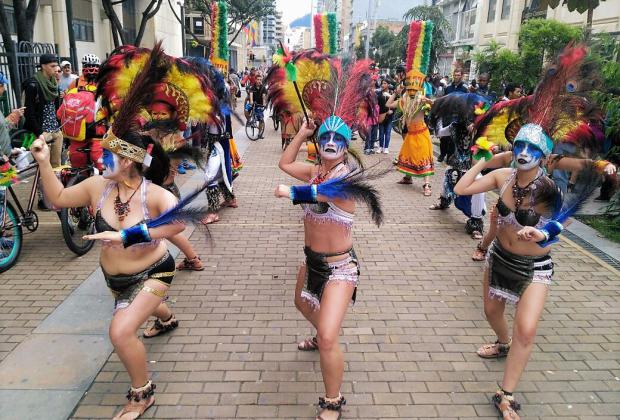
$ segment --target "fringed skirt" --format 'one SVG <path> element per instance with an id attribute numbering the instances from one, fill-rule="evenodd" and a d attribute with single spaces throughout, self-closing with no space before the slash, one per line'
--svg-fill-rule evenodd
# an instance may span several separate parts
<path id="1" fill-rule="evenodd" d="M 551 286 L 554 265 L 551 256 L 547 255 L 538 257 L 517 255 L 506 251 L 501 245 L 497 239 L 492 244 L 487 259 L 489 278 L 489 297 L 505 301 L 512 304 L 517 304 L 524 291 L 532 283 L 539 283 Z"/>
<path id="2" fill-rule="evenodd" d="M 304 252 L 306 256 L 306 277 L 304 286 L 300 297 L 312 306 L 313 310 L 318 310 L 324 289 L 330 282 L 347 282 L 355 286 L 351 299 L 353 304 L 355 302 L 357 286 L 360 272 L 359 265 L 356 255 L 353 249 L 343 253 L 331 254 L 317 253 L 308 247 L 304 247 Z M 329 257 L 335 257 L 342 256 L 341 260 L 330 262 L 325 261 Z"/>
<path id="3" fill-rule="evenodd" d="M 434 164 L 433 149 L 430 134 L 428 129 L 424 122 L 420 122 L 409 124 L 407 134 L 406 134 L 398 156 L 395 161 L 397 170 L 408 176 L 419 177 L 426 177 L 434 174 Z"/>

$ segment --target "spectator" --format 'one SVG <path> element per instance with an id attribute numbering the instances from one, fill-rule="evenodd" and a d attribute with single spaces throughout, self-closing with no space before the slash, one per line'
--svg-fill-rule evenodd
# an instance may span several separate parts
<path id="1" fill-rule="evenodd" d="M 246 105 L 246 110 L 250 111 L 253 106 L 256 118 L 259 123 L 259 130 L 262 134 L 264 130 L 264 113 L 263 115 L 264 108 L 267 102 L 267 92 L 266 88 L 263 84 L 263 75 L 260 73 L 256 73 L 255 79 L 255 83 L 250 87 L 248 96 L 249 100 L 248 107 Z M 258 138 L 264 138 L 261 134 Z"/>
<path id="2" fill-rule="evenodd" d="M 67 91 L 72 82 L 78 78 L 78 76 L 72 73 L 72 67 L 70 62 L 65 60 L 61 64 L 60 68 L 62 72 L 59 83 L 59 90 L 62 92 Z"/>
<path id="3" fill-rule="evenodd" d="M 381 90 L 378 97 L 379 111 L 379 153 L 389 154 L 389 144 L 391 139 L 391 135 L 393 119 L 393 110 L 387 107 L 387 101 L 392 94 L 388 80 L 383 80 L 381 84 Z"/>
<path id="4" fill-rule="evenodd" d="M 12 148 L 9 130 L 16 128 L 21 118 L 24 114 L 24 108 L 20 108 L 14 110 L 9 114 L 5 118 L 2 112 L 0 112 L 0 157 L 4 155 L 8 157 L 11 153 Z M 3 73 L 0 73 L 0 97 L 2 96 L 8 87 L 8 80 Z"/>
<path id="5" fill-rule="evenodd" d="M 508 83 L 505 88 L 504 91 L 504 95 L 501 99 L 501 101 L 506 101 L 516 99 L 521 97 L 522 95 L 522 88 L 518 85 L 514 83 Z"/>
<path id="6" fill-rule="evenodd" d="M 497 102 L 497 94 L 490 90 L 489 84 L 490 80 L 490 77 L 488 73 L 483 73 L 479 75 L 478 81 L 478 85 L 474 92 L 489 99 L 490 102 L 493 103 Z"/>
<path id="7" fill-rule="evenodd" d="M 455 92 L 459 92 L 466 93 L 468 92 L 463 82 L 463 77 L 461 69 L 456 69 L 453 73 L 453 77 L 452 82 L 446 89 L 446 95 Z"/>
<path id="8" fill-rule="evenodd" d="M 63 142 L 63 137 L 60 131 L 58 122 L 56 118 L 56 110 L 58 105 L 59 97 L 58 86 L 55 75 L 58 68 L 58 61 L 55 55 L 51 54 L 44 54 L 40 56 L 39 63 L 40 69 L 31 77 L 24 81 L 22 87 L 24 91 L 25 99 L 25 121 L 24 128 L 30 131 L 37 137 L 42 134 L 46 134 L 46 138 L 53 141 L 50 152 L 50 162 L 53 168 L 61 165 L 61 158 Z"/>

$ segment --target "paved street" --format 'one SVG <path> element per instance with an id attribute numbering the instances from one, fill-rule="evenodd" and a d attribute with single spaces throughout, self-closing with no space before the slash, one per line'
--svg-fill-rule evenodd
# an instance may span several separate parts
<path id="1" fill-rule="evenodd" d="M 315 415 L 315 404 L 323 389 L 317 353 L 297 352 L 296 342 L 312 332 L 292 303 L 295 277 L 302 256 L 303 238 L 300 209 L 272 196 L 275 185 L 292 181 L 276 167 L 280 152 L 280 136 L 268 127 L 266 139 L 250 143 L 244 154 L 245 166 L 235 184 L 240 207 L 222 211 L 220 223 L 197 227 L 190 238 L 207 265 L 205 272 L 178 272 L 170 291 L 171 305 L 181 324 L 173 333 L 147 341 L 148 358 L 157 388 L 157 405 L 147 412 L 144 418 L 251 418 L 310 419 Z M 475 351 L 480 344 L 494 339 L 482 312 L 481 287 L 482 265 L 469 259 L 476 243 L 463 232 L 465 217 L 454 209 L 438 213 L 427 209 L 439 193 L 444 169 L 441 164 L 433 181 L 434 197 L 422 197 L 420 181 L 413 186 L 395 184 L 400 176 L 394 171 L 379 181 L 386 217 L 381 229 L 373 225 L 365 209 L 360 207 L 354 229 L 355 246 L 363 268 L 357 302 L 345 320 L 342 342 L 346 352 L 345 380 L 342 391 L 348 401 L 343 418 L 490 418 L 498 418 L 488 400 L 501 379 L 504 362 L 477 358 Z M 524 405 L 522 415 L 528 419 L 617 419 L 620 414 L 620 273 L 565 237 L 553 250 L 556 266 L 554 282 L 540 325 L 534 352 L 519 387 L 517 397 Z M 0 358 L 8 361 L 16 351 L 27 349 L 33 330 L 97 268 L 98 247 L 82 258 L 75 258 L 63 243 L 55 214 L 45 213 L 40 230 L 26 237 L 19 265 L 0 276 Z M 87 346 L 76 358 L 102 358 L 102 367 L 75 408 L 71 418 L 110 418 L 124 400 L 129 380 L 119 359 L 102 345 L 91 353 Z M 391 155 L 373 155 L 366 160 L 391 159 L 401 144 L 400 136 L 394 134 Z M 185 175 L 186 188 L 199 184 L 199 176 Z M 44 356 L 50 360 L 62 357 L 56 345 Z M 5 419 L 13 418 L 0 393 Z M 111 296 L 104 295 L 105 305 L 111 309 Z M 0 388 L 21 389 L 18 384 Z M 64 368 L 72 373 L 71 362 Z"/>

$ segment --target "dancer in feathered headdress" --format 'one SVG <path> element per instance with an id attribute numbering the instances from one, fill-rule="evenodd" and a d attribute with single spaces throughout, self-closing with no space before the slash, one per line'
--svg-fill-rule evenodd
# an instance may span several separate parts
<path id="1" fill-rule="evenodd" d="M 299 271 L 294 301 L 300 312 L 317 328 L 317 336 L 298 343 L 299 350 L 320 350 L 321 363 L 326 389 L 326 396 L 319 398 L 320 413 L 324 418 L 330 411 L 340 412 L 346 402 L 340 393 L 344 364 L 340 348 L 328 343 L 337 343 L 341 323 L 350 302 L 355 300 L 359 272 L 358 261 L 353 248 L 352 229 L 356 201 L 364 202 L 370 207 L 373 219 L 379 225 L 382 220 L 382 211 L 376 190 L 366 182 L 373 176 L 348 160 L 350 142 L 353 129 L 363 129 L 368 112 L 373 112 L 376 99 L 371 76 L 370 60 L 358 61 L 343 70 L 339 61 L 313 52 L 307 52 L 297 57 L 296 78 L 303 90 L 299 95 L 311 118 L 304 121 L 300 130 L 281 156 L 279 167 L 293 177 L 309 184 L 301 186 L 279 185 L 274 192 L 277 197 L 288 198 L 295 204 L 302 204 L 304 211 L 305 247 L 306 263 Z M 320 124 L 317 132 L 319 147 L 320 162 L 315 165 L 296 161 L 301 144 L 317 130 L 315 120 Z M 302 106 L 295 94 L 287 97 L 288 87 L 280 83 L 271 93 L 274 105 L 288 109 L 294 109 Z M 334 316 L 325 317 L 319 316 L 322 310 Z"/>
<path id="2" fill-rule="evenodd" d="M 520 419 L 516 412 L 519 408 L 512 395 L 531 353 L 534 334 L 552 278 L 553 268 L 549 245 L 557 241 L 566 221 L 586 199 L 601 177 L 594 168 L 598 166 L 615 173 L 615 167 L 607 163 L 566 157 L 559 160 L 551 154 L 555 144 L 570 142 L 582 153 L 595 150 L 596 142 L 596 123 L 600 123 L 600 113 L 592 108 L 586 90 L 594 75 L 588 68 L 584 46 L 569 46 L 546 71 L 534 94 L 530 97 L 497 105 L 484 115 L 478 125 L 478 132 L 487 136 L 477 140 L 479 149 L 488 150 L 492 147 L 488 140 L 511 141 L 513 151 L 481 159 L 461 178 L 455 189 L 456 194 L 474 194 L 499 188 L 497 237 L 493 242 L 487 258 L 488 264 L 484 279 L 484 305 L 488 320 L 498 337 L 495 343 L 483 346 L 478 351 L 479 356 L 485 358 L 505 357 L 510 351 L 501 387 L 493 397 L 493 403 L 504 418 Z M 570 170 L 580 172 L 580 181 L 574 193 L 563 199 L 561 192 L 552 179 L 545 174 L 545 167 L 560 164 Z M 512 340 L 503 314 L 506 301 L 518 305 L 514 323 Z M 478 174 L 487 167 L 496 167 L 508 158 L 512 158 L 512 168 L 497 169 L 478 179 Z"/>
<path id="3" fill-rule="evenodd" d="M 141 133 L 137 113 L 151 101 L 157 85 L 170 69 L 172 63 L 157 44 L 145 57 L 140 70 L 133 79 L 126 94 L 122 96 L 114 122 L 102 140 L 104 170 L 102 176 L 92 176 L 87 181 L 65 188 L 56 177 L 49 162 L 49 150 L 42 136 L 34 142 L 31 150 L 38 163 L 46 195 L 53 205 L 60 208 L 92 206 L 95 212 L 96 234 L 87 235 L 85 239 L 102 241 L 100 262 L 104 278 L 115 300 L 114 313 L 109 330 L 111 341 L 119 357 L 127 369 L 131 380 L 131 386 L 127 395 L 129 401 L 114 418 L 139 418 L 155 401 L 154 394 L 155 386 L 149 378 L 145 348 L 136 335 L 137 329 L 153 314 L 157 320 L 143 332 L 145 339 L 174 330 L 179 325 L 173 314 L 164 302 L 175 271 L 175 263 L 163 239 L 176 237 L 184 230 L 184 225 L 176 221 L 200 219 L 203 211 L 185 208 L 200 192 L 202 188 L 179 201 L 169 192 L 158 186 L 166 176 L 169 168 L 169 161 L 160 144 Z"/>
<path id="4" fill-rule="evenodd" d="M 405 174 L 399 184 L 412 184 L 412 177 L 424 178 L 423 192 L 426 197 L 431 195 L 431 186 L 428 178 L 434 174 L 433 150 L 429 131 L 424 121 L 424 114 L 430 107 L 431 101 L 425 97 L 424 80 L 429 65 L 433 26 L 432 21 L 413 21 L 409 27 L 409 31 L 406 62 L 406 75 L 404 91 L 402 85 L 398 87 L 395 94 L 387 101 L 387 106 L 391 108 L 399 107 L 403 113 L 404 131 L 404 140 L 395 163 L 398 171 Z M 396 95 L 403 94 L 402 98 L 398 101 Z"/>

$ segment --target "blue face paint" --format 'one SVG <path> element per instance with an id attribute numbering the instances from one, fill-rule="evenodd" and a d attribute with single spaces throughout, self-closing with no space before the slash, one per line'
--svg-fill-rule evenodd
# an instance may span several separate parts
<path id="1" fill-rule="evenodd" d="M 347 147 L 347 142 L 344 136 L 340 134 L 332 132 L 327 132 L 319 136 L 319 152 L 322 158 L 330 160 L 334 160 L 340 158 L 344 153 Z"/>
<path id="2" fill-rule="evenodd" d="M 526 170 L 538 166 L 544 155 L 540 148 L 528 142 L 519 140 L 514 143 L 513 154 L 515 165 L 517 169 Z"/>
<path id="3" fill-rule="evenodd" d="M 113 172 L 115 168 L 114 157 L 113 159 L 113 154 L 111 151 L 104 149 L 103 152 L 103 156 L 102 161 L 105 166 L 107 171 L 109 172 Z"/>

